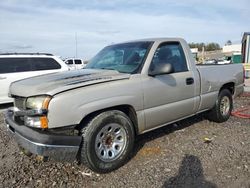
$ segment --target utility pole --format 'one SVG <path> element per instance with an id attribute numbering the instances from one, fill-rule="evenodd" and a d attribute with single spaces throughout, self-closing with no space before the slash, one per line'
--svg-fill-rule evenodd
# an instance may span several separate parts
<path id="1" fill-rule="evenodd" d="M 78 43 L 77 38 L 77 32 L 75 32 L 75 58 L 77 58 L 78 49 L 77 45 L 78 45 L 77 41 Z"/>

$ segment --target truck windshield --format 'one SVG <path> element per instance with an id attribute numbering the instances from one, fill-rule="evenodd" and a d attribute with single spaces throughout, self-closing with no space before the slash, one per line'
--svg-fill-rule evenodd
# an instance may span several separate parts
<path id="1" fill-rule="evenodd" d="M 136 73 L 139 71 L 143 64 L 147 53 L 151 46 L 152 42 L 130 42 L 132 43 L 127 43 L 119 44 L 108 46 L 106 47 L 102 50 L 89 62 L 85 68 L 90 69 L 99 69 L 116 70 L 120 72 L 133 74 L 131 73 Z"/>

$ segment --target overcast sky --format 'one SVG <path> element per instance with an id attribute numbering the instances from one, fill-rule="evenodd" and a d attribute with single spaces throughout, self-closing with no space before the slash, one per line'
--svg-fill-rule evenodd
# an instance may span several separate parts
<path id="1" fill-rule="evenodd" d="M 66 57 L 74 57 L 76 53 L 75 37 L 77 32 L 77 42 L 78 56 L 85 59 L 89 59 L 105 45 L 128 40 L 152 37 L 183 37 L 189 42 L 218 42 L 221 46 L 229 39 L 233 42 L 240 43 L 243 32 L 250 31 L 250 0 L 161 0 L 91 0 L 87 1 L 73 0 L 0 0 L 0 52 L 47 52 Z"/>

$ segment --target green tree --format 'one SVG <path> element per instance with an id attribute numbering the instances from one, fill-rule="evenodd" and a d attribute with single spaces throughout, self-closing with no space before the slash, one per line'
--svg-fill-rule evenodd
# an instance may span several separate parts
<path id="1" fill-rule="evenodd" d="M 217 43 L 211 42 L 213 43 L 209 43 L 205 46 L 205 50 L 207 51 L 211 51 L 218 50 L 220 49 L 220 45 Z"/>
<path id="2" fill-rule="evenodd" d="M 232 45 L 232 44 L 231 40 L 227 40 L 226 44 L 224 45 Z"/>
<path id="3" fill-rule="evenodd" d="M 205 51 L 210 51 L 219 50 L 221 49 L 219 44 L 214 42 L 206 44 L 202 42 L 203 43 L 195 43 L 191 42 L 193 43 L 189 43 L 190 48 L 198 48 L 199 51 L 202 51 L 202 47 L 206 48 L 205 49 Z"/>

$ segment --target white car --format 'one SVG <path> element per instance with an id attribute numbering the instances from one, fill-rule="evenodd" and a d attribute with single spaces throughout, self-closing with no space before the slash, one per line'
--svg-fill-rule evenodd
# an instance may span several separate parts
<path id="1" fill-rule="evenodd" d="M 64 61 L 68 66 L 70 69 L 71 70 L 76 70 L 84 68 L 86 66 L 85 62 L 81 59 L 78 59 L 71 58 L 67 59 Z"/>
<path id="2" fill-rule="evenodd" d="M 217 64 L 230 64 L 232 62 L 228 60 L 219 60 L 218 59 Z"/>
<path id="3" fill-rule="evenodd" d="M 69 69 L 61 59 L 51 54 L 39 53 L 7 53 L 5 54 L 0 54 L 0 104 L 6 103 L 13 102 L 13 99 L 8 97 L 8 92 L 10 84 L 15 81 L 26 78 L 45 74 L 69 70 Z"/>

